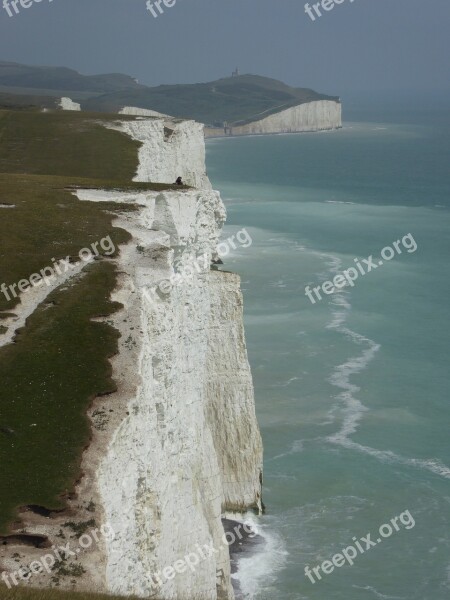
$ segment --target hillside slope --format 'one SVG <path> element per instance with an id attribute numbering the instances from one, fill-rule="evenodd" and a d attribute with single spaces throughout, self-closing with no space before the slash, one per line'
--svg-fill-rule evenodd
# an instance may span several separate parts
<path id="1" fill-rule="evenodd" d="M 155 110 L 178 117 L 189 118 L 211 125 L 222 126 L 224 122 L 234 124 L 243 121 L 253 120 L 301 104 L 319 100 L 339 101 L 338 97 L 330 97 L 305 88 L 294 88 L 274 79 L 253 75 L 243 75 L 205 83 L 182 85 L 164 85 L 156 87 L 114 92 L 88 99 L 83 104 L 83 109 L 114 112 L 125 106 L 133 106 Z"/>
<path id="2" fill-rule="evenodd" d="M 83 92 L 100 93 L 116 92 L 122 90 L 143 88 L 132 77 L 117 73 L 89 76 L 83 75 L 72 69 L 64 67 L 29 66 L 10 62 L 0 61 L 0 86 L 53 90 L 67 90 Z"/>
<path id="3" fill-rule="evenodd" d="M 83 110 L 115 113 L 127 106 L 149 109 L 184 119 L 193 119 L 213 127 L 222 127 L 226 124 L 235 127 L 247 124 L 303 104 L 319 101 L 340 102 L 338 97 L 328 96 L 306 88 L 295 88 L 274 79 L 251 74 L 222 78 L 212 82 L 151 87 L 139 84 L 134 78 L 121 74 L 83 75 L 72 69 L 61 67 L 40 67 L 0 61 L 0 101 L 5 108 L 11 106 L 13 101 L 23 106 L 55 107 L 52 97 L 68 96 L 81 103 Z"/>

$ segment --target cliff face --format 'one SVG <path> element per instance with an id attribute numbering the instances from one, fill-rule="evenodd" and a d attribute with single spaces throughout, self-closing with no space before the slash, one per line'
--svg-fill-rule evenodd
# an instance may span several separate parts
<path id="1" fill-rule="evenodd" d="M 231 126 L 226 131 L 218 129 L 211 129 L 206 132 L 207 137 L 214 137 L 228 135 L 238 136 L 243 135 L 250 135 L 284 133 L 311 132 L 323 130 L 330 130 L 342 127 L 342 107 L 339 102 L 324 100 L 320 100 L 299 105 L 242 126 Z"/>
<path id="2" fill-rule="evenodd" d="M 220 518 L 226 510 L 261 509 L 262 445 L 255 414 L 252 380 L 245 345 L 239 276 L 209 269 L 226 215 L 219 194 L 211 190 L 205 174 L 204 143 L 200 125 L 191 121 L 176 124 L 170 142 L 164 135 L 165 120 L 145 119 L 116 126 L 142 142 L 138 180 L 173 181 L 175 163 L 187 181 L 197 182 L 199 189 L 159 193 L 125 194 L 79 190 L 80 199 L 132 202 L 141 205 L 138 213 L 126 213 L 116 224 L 131 231 L 134 241 L 122 249 L 120 261 L 121 284 L 114 297 L 125 306 L 115 317 L 115 324 L 122 334 L 119 353 L 113 360 L 113 376 L 119 383 L 118 393 L 109 402 L 123 416 L 116 425 L 96 474 L 104 520 L 114 528 L 115 540 L 105 544 L 105 589 L 110 592 L 178 600 L 234 599 L 230 576 L 229 550 Z M 195 565 L 177 573 L 176 566 L 188 556 Z M 173 283 L 160 285 L 164 279 Z"/>
<path id="3" fill-rule="evenodd" d="M 130 115 L 135 116 L 154 117 L 161 118 L 174 119 L 168 115 L 153 110 L 136 107 L 123 107 L 119 112 L 119 114 Z"/>
<path id="4" fill-rule="evenodd" d="M 60 109 L 70 111 L 81 111 L 81 106 L 79 103 L 73 102 L 70 98 L 66 97 L 62 97 L 59 102 L 58 105 Z"/>
<path id="5" fill-rule="evenodd" d="M 142 120 L 121 122 L 111 127 L 130 136 L 142 144 L 139 153 L 139 168 L 134 180 L 143 182 L 150 181 L 157 183 L 174 183 L 177 177 L 181 176 L 186 184 L 196 188 L 211 189 L 211 185 L 206 174 L 203 125 L 194 121 L 182 121 L 177 119 L 165 118 L 155 118 L 142 117 Z M 142 109 L 127 108 L 123 110 L 124 114 L 142 114 L 146 112 Z"/>

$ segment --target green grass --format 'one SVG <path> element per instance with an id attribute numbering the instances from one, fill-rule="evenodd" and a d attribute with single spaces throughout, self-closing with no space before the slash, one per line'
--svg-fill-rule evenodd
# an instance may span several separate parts
<path id="1" fill-rule="evenodd" d="M 106 324 L 90 321 L 93 317 L 112 314 L 119 306 L 109 301 L 109 296 L 115 285 L 115 271 L 112 263 L 100 262 L 87 267 L 87 272 L 76 284 L 65 291 L 56 291 L 49 296 L 47 301 L 36 310 L 18 336 L 15 344 L 0 349 L 0 400 L 2 425 L 14 433 L 0 433 L 0 451 L 3 483 L 0 493 L 0 530 L 5 531 L 7 523 L 14 518 L 14 508 L 20 505 L 34 504 L 53 509 L 63 508 L 64 503 L 61 496 L 69 493 L 78 474 L 80 451 L 89 441 L 89 427 L 85 412 L 93 397 L 99 394 L 108 394 L 116 389 L 111 377 L 111 369 L 107 358 L 115 353 L 117 346 L 117 333 Z"/>
<path id="2" fill-rule="evenodd" d="M 55 90 L 60 90 L 60 95 L 67 95 L 67 91 L 76 90 L 94 93 L 103 93 L 125 89 L 141 87 L 132 77 L 116 73 L 89 76 L 83 75 L 72 69 L 61 67 L 32 66 L 4 61 L 0 61 L 0 86 L 17 86 L 31 88 L 45 88 Z"/>
<path id="3" fill-rule="evenodd" d="M 123 600 L 123 597 L 105 595 L 101 594 L 87 593 L 66 592 L 50 590 L 33 590 L 21 588 L 16 588 L 9 590 L 7 588 L 0 585 L 0 600 Z M 128 596 L 126 600 L 138 600 L 134 597 Z"/>
<path id="4" fill-rule="evenodd" d="M 0 600 L 125 600 L 139 600 L 134 596 L 125 596 L 108 595 L 93 593 L 66 591 L 31 589 L 20 587 L 13 588 L 9 590 L 0 583 Z M 191 600 L 203 600 L 199 595 L 194 595 Z M 153 595 L 153 600 L 158 600 Z"/>
<path id="5" fill-rule="evenodd" d="M 133 210 L 132 206 L 113 203 L 99 203 L 80 202 L 67 188 L 91 188 L 141 190 L 149 189 L 149 185 L 120 181 L 41 175 L 24 175 L 0 173 L 0 203 L 15 205 L 15 208 L 5 209 L 0 208 L 0 282 L 9 286 L 52 264 L 51 258 L 57 259 L 69 256 L 76 258 L 81 249 L 101 240 L 109 235 L 116 246 L 127 241 L 130 237 L 124 230 L 112 227 L 112 212 Z M 8 301 L 4 294 L 0 293 L 0 312 L 7 311 L 12 312 L 17 301 L 13 297 Z M 150 189 L 166 189 L 172 187 L 164 184 L 152 184 Z"/>
<path id="6" fill-rule="evenodd" d="M 111 314 L 120 307 L 108 299 L 116 284 L 116 275 L 113 263 L 105 257 L 85 268 L 84 274 L 69 285 L 54 291 L 30 318 L 13 343 L 0 349 L 0 461 L 2 472 L 0 491 L 0 533 L 5 534 L 19 507 L 30 504 L 56 509 L 64 507 L 64 498 L 72 489 L 79 472 L 81 453 L 91 437 L 85 410 L 96 395 L 110 393 L 115 389 L 108 358 L 117 351 L 117 332 L 108 325 L 92 321 L 93 317 Z M 51 258 L 76 257 L 81 249 L 110 235 L 115 247 L 129 240 L 128 232 L 112 226 L 115 211 L 134 209 L 116 204 L 80 202 L 69 191 L 70 186 L 115 189 L 165 189 L 172 186 L 132 183 L 137 164 L 138 144 L 120 133 L 108 130 L 98 124 L 102 120 L 116 119 L 117 116 L 64 112 L 44 113 L 21 110 L 17 111 L 0 111 L 0 203 L 14 204 L 16 208 L 0 209 L 0 283 L 12 284 L 51 264 Z M 0 293 L 0 327 L 7 313 L 14 313 L 16 300 L 9 301 Z"/>
<path id="7" fill-rule="evenodd" d="M 137 168 L 139 143 L 118 132 L 106 129 L 100 123 L 117 120 L 117 116 L 61 111 L 45 113 L 34 111 L 0 111 L 0 172 L 55 175 L 100 179 L 110 179 L 131 181 Z"/>
<path id="8" fill-rule="evenodd" d="M 79 202 L 64 186 L 87 181 L 70 178 L 43 176 L 24 176 L 0 174 L 0 202 L 16 204 L 14 209 L 0 209 L 0 238 L 2 242 L 0 252 L 0 284 L 4 283 L 8 286 L 22 279 L 28 279 L 30 275 L 52 264 L 51 258 L 57 259 L 68 256 L 76 257 L 80 250 L 110 235 L 116 247 L 129 239 L 129 235 L 123 230 L 111 226 L 111 215 L 107 214 L 106 209 L 117 210 L 118 206 L 113 204 L 99 207 L 98 204 Z M 0 292 L 0 311 L 12 311 L 18 300 L 10 296 L 10 301 Z"/>
<path id="9" fill-rule="evenodd" d="M 3 91 L 0 85 L 0 109 L 14 109 L 18 108 L 25 109 L 38 108 L 36 107 L 47 108 L 55 108 L 58 101 L 57 97 L 52 97 L 44 95 L 39 95 L 33 92 L 29 95 L 16 93 L 12 91 L 8 92 Z"/>
<path id="10" fill-rule="evenodd" d="M 78 201 L 67 188 L 72 187 L 143 190 L 160 190 L 174 187 L 162 184 L 135 183 L 131 181 L 137 168 L 139 144 L 122 134 L 105 128 L 99 122 L 117 119 L 117 115 L 92 115 L 64 112 L 42 113 L 35 111 L 0 111 L 0 204 L 15 204 L 13 209 L 0 209 L 0 282 L 9 285 L 23 279 L 51 264 L 51 259 L 78 255 L 79 250 L 110 235 L 116 246 L 129 238 L 125 231 L 112 228 L 110 212 L 126 208 L 113 203 L 99 204 Z M 0 311 L 11 310 L 18 301 L 8 300 L 0 293 Z"/>

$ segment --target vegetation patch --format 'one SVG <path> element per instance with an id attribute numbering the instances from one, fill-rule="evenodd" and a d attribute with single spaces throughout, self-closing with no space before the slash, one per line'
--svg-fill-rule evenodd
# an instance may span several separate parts
<path id="1" fill-rule="evenodd" d="M 2 469 L 2 483 L 0 487 L 0 534 L 8 534 L 8 525 L 16 516 L 17 507 L 38 506 L 45 510 L 61 510 L 79 475 L 80 457 L 90 438 L 90 429 L 86 411 L 95 396 L 108 394 L 115 390 L 109 359 L 117 350 L 117 332 L 107 323 L 92 321 L 95 317 L 112 315 L 120 306 L 110 301 L 110 295 L 116 284 L 115 267 L 109 256 L 104 258 L 100 257 L 62 287 L 50 294 L 31 316 L 12 344 L 0 348 L 0 462 Z M 137 152 L 139 145 L 121 133 L 107 129 L 99 123 L 118 119 L 118 115 L 104 115 L 69 112 L 0 111 L 0 204 L 15 204 L 14 210 L 0 209 L 0 283 L 13 284 L 52 264 L 52 259 L 76 258 L 81 249 L 110 236 L 116 249 L 131 238 L 126 231 L 111 226 L 116 212 L 135 210 L 134 206 L 112 203 L 79 202 L 69 190 L 75 187 L 136 190 L 158 190 L 173 187 L 160 184 L 137 184 L 132 182 L 138 163 Z M 17 299 L 0 294 L 0 321 L 16 311 Z M 38 592 L 33 598 L 53 598 L 50 592 Z M 16 599 L 15 592 L 8 592 L 8 598 Z"/>
<path id="2" fill-rule="evenodd" d="M 54 590 L 42 590 L 22 588 L 14 588 L 10 590 L 0 584 L 0 598 L 7 600 L 123 600 L 123 597 L 91 593 L 66 592 Z M 136 600 L 138 598 L 127 596 L 127 600 Z"/>
<path id="3" fill-rule="evenodd" d="M 193 84 L 163 85 L 151 88 L 147 87 L 116 91 L 82 101 L 82 106 L 89 110 L 113 111 L 124 106 L 134 106 L 151 109 L 177 117 L 190 118 L 206 124 L 221 127 L 225 121 L 230 125 L 258 120 L 263 112 L 265 117 L 297 105 L 318 100 L 328 100 L 339 101 L 339 98 L 325 95 L 306 88 L 294 88 L 274 79 L 253 75 L 242 75 L 221 79 L 206 83 Z"/>
<path id="4" fill-rule="evenodd" d="M 15 506 L 35 504 L 54 510 L 64 508 L 62 495 L 68 495 L 78 474 L 81 450 L 87 445 L 90 435 L 86 411 L 95 395 L 111 393 L 115 390 L 108 358 L 116 352 L 118 334 L 108 324 L 92 321 L 93 317 L 109 315 L 119 307 L 108 298 L 115 286 L 115 268 L 111 263 L 100 262 L 90 265 L 76 283 L 63 291 L 54 291 L 49 298 L 51 304 L 39 307 L 27 321 L 27 326 L 19 332 L 16 342 L 0 349 L 0 423 L 14 434 L 0 436 L 0 454 L 3 484 L 0 488 L 0 531 L 5 532 L 7 524 L 14 516 Z"/>
<path id="5" fill-rule="evenodd" d="M 64 526 L 69 528 L 75 533 L 77 537 L 81 537 L 84 534 L 89 530 L 94 528 L 96 525 L 95 519 L 91 519 L 83 522 L 68 522 L 64 523 Z"/>

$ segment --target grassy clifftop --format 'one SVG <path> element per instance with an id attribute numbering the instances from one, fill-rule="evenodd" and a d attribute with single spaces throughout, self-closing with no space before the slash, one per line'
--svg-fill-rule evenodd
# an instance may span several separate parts
<path id="1" fill-rule="evenodd" d="M 0 173 L 17 173 L 68 176 L 106 180 L 115 179 L 130 183 L 137 169 L 139 144 L 123 135 L 102 126 L 102 122 L 106 123 L 117 119 L 117 115 L 106 115 L 60 111 L 49 112 L 0 110 Z"/>
<path id="2" fill-rule="evenodd" d="M 31 590 L 19 588 L 8 590 L 7 588 L 0 585 L 0 599 L 3 600 L 123 600 L 123 597 L 104 595 L 69 592 L 63 592 L 47 590 L 43 591 L 39 590 Z M 138 600 L 131 597 L 127 597 L 127 600 Z"/>
<path id="3" fill-rule="evenodd" d="M 111 254 L 100 249 L 100 256 L 83 270 L 83 276 L 77 276 L 48 296 L 31 316 L 13 343 L 0 348 L 0 463 L 2 467 L 2 484 L 0 488 L 0 534 L 6 534 L 19 506 L 37 505 L 56 510 L 64 506 L 64 495 L 70 492 L 77 477 L 81 453 L 89 438 L 89 425 L 85 416 L 86 409 L 94 396 L 115 390 L 108 358 L 117 351 L 117 334 L 108 324 L 92 321 L 93 317 L 109 315 L 119 307 L 108 299 L 116 281 L 115 265 L 111 259 L 118 251 L 119 245 L 129 240 L 128 232 L 111 226 L 115 211 L 134 209 L 113 204 L 80 202 L 68 190 L 72 186 L 127 189 L 161 189 L 171 187 L 160 184 L 138 184 L 131 182 L 137 166 L 138 145 L 126 136 L 102 127 L 101 122 L 118 118 L 113 115 L 26 111 L 0 111 L 0 282 L 9 286 L 52 264 L 52 258 L 77 258 L 79 251 L 109 236 L 116 250 Z M 2 293 L 0 297 L 0 339 L 10 316 L 20 310 L 17 297 L 8 298 Z"/>

